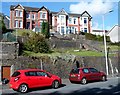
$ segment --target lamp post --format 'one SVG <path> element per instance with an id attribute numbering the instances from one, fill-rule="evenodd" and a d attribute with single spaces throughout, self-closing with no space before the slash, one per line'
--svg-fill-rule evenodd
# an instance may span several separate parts
<path id="1" fill-rule="evenodd" d="M 107 50 L 106 39 L 106 35 L 104 27 L 104 18 L 105 14 L 113 12 L 113 10 L 111 10 L 106 13 L 102 15 L 103 25 L 104 38 L 104 43 L 105 55 L 106 67 L 106 74 L 108 75 L 109 74 L 108 71 L 108 61 Z"/>

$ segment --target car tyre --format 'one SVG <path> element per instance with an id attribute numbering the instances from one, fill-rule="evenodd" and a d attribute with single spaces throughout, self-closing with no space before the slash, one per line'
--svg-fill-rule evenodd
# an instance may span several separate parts
<path id="1" fill-rule="evenodd" d="M 86 78 L 82 78 L 81 82 L 83 85 L 87 84 L 87 82 Z"/>
<path id="2" fill-rule="evenodd" d="M 27 84 L 21 84 L 19 87 L 19 92 L 24 93 L 28 92 L 28 88 Z"/>
<path id="3" fill-rule="evenodd" d="M 60 85 L 58 80 L 55 80 L 52 84 L 52 88 L 57 89 L 59 86 Z"/>

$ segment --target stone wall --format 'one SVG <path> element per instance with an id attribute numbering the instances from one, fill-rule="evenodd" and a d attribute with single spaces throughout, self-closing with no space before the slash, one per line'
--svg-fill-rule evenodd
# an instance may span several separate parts
<path id="1" fill-rule="evenodd" d="M 53 74 L 55 74 L 61 77 L 62 78 L 66 78 L 70 77 L 68 76 L 72 68 L 76 68 L 79 64 L 79 67 L 94 67 L 98 69 L 99 70 L 106 72 L 105 65 L 105 58 L 103 57 L 84 57 L 76 56 L 78 57 L 73 56 L 72 55 L 70 59 L 70 55 L 68 59 L 65 59 L 62 57 L 51 58 L 46 56 L 38 58 L 36 57 L 31 57 L 19 56 L 18 58 L 14 59 L 6 59 L 2 60 L 2 64 L 5 66 L 13 66 L 14 68 L 14 70 L 12 71 L 19 69 L 36 68 L 37 68 L 41 69 L 41 65 L 43 69 Z M 118 68 L 118 60 L 115 59 L 119 59 L 117 57 L 113 57 L 111 58 L 110 58 L 114 71 L 114 75 L 116 72 L 115 67 Z M 112 74 L 111 70 L 111 66 L 109 64 L 109 74 Z"/>
<path id="2" fill-rule="evenodd" d="M 0 54 L 2 57 L 2 59 L 13 59 L 17 57 L 18 55 L 19 48 L 19 44 L 16 42 L 0 42 L 1 50 L 0 49 Z"/>

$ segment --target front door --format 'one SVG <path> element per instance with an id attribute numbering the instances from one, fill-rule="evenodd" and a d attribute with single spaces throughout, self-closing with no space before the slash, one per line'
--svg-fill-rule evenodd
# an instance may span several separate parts
<path id="1" fill-rule="evenodd" d="M 9 80 L 10 80 L 10 68 L 12 67 L 8 66 L 2 66 L 2 79 L 5 78 Z"/>

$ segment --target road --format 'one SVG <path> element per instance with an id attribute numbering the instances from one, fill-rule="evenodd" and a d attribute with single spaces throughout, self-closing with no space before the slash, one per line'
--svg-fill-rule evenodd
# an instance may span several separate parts
<path id="1" fill-rule="evenodd" d="M 79 84 L 72 84 L 68 81 L 70 80 L 64 79 L 63 82 L 63 86 L 58 89 L 46 88 L 44 88 L 34 89 L 29 92 L 23 95 L 105 95 L 103 94 L 110 95 L 120 95 L 120 78 L 116 78 L 118 77 L 114 78 L 111 78 L 107 80 L 109 81 L 103 82 L 95 82 L 89 83 L 85 85 Z M 21 93 L 13 91 L 13 90 L 8 88 L 4 86 L 1 88 L 5 88 L 2 91 L 2 95 L 22 95 Z"/>

